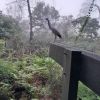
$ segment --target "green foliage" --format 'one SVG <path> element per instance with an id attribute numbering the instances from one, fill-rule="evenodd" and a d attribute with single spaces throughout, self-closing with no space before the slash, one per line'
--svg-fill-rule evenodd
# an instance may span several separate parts
<path id="1" fill-rule="evenodd" d="M 0 52 L 2 52 L 3 51 L 5 42 L 2 40 L 0 40 Z"/>
<path id="2" fill-rule="evenodd" d="M 82 98 L 82 100 L 100 100 L 100 97 L 98 96 L 88 88 L 85 86 L 80 82 L 79 84 L 78 97 Z"/>
<path id="3" fill-rule="evenodd" d="M 8 61 L 5 61 L 0 59 L 0 79 L 1 81 L 6 83 L 11 84 L 13 83 L 16 77 L 17 73 L 17 72 L 12 63 Z"/>
<path id="4" fill-rule="evenodd" d="M 0 82 L 0 94 L 4 94 L 9 97 L 10 97 L 12 93 L 11 94 L 10 88 L 11 90 L 11 85 L 3 82 Z"/>
<path id="5" fill-rule="evenodd" d="M 59 84 L 58 83 L 58 81 L 60 85 L 61 81 L 60 83 L 62 74 L 62 68 L 51 59 L 47 57 L 41 57 L 34 55 L 30 56 L 26 55 L 24 57 L 14 62 L 12 62 L 14 61 L 10 59 L 12 58 L 5 59 L 7 60 L 0 59 L 0 77 L 1 83 L 2 81 L 4 85 L 3 85 L 2 84 L 1 89 L 3 89 L 3 86 L 6 86 L 5 87 L 3 91 L 7 91 L 5 92 L 10 94 L 9 95 L 7 94 L 9 96 L 13 97 L 12 90 L 9 89 L 16 83 L 25 87 L 27 92 L 29 96 L 29 97 L 34 98 L 39 98 L 41 96 L 47 95 L 51 95 L 52 92 L 51 89 L 52 88 Z M 42 85 L 41 81 L 42 83 L 43 80 L 45 83 L 46 84 Z M 41 83 L 36 83 L 39 82 Z M 38 89 L 37 87 L 38 85 Z"/>
<path id="6" fill-rule="evenodd" d="M 16 19 L 12 18 L 11 16 L 5 15 L 1 14 L 3 15 L 0 15 L 0 39 L 6 39 L 5 43 L 6 41 L 6 45 L 4 45 L 8 48 L 16 50 L 17 49 L 21 48 L 22 44 L 22 39 L 21 41 L 22 34 L 21 36 L 22 30 L 20 24 L 18 23 Z"/>
<path id="7" fill-rule="evenodd" d="M 89 36 L 92 38 L 93 37 L 97 37 L 98 35 L 98 33 L 97 32 L 100 27 L 99 23 L 100 22 L 96 20 L 98 19 L 93 18 L 89 18 L 89 20 L 86 25 L 83 32 L 88 34 L 86 35 Z M 80 17 L 76 19 L 72 22 L 74 26 L 79 25 L 83 26 L 81 25 L 83 25 L 85 20 L 86 20 L 86 16 L 82 17 Z"/>
<path id="8" fill-rule="evenodd" d="M 0 34 L 4 34 L 4 36 L 9 36 L 9 34 L 13 34 L 18 33 L 22 30 L 21 29 L 18 22 L 13 18 L 11 16 L 1 15 L 0 18 Z"/>

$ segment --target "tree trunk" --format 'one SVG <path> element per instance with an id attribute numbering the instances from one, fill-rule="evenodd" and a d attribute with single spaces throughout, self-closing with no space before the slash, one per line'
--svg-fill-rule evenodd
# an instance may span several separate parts
<path id="1" fill-rule="evenodd" d="M 30 37 L 29 41 L 31 42 L 33 40 L 33 36 L 32 25 L 32 15 L 30 5 L 30 1 L 28 0 L 27 1 L 28 10 L 30 22 Z"/>

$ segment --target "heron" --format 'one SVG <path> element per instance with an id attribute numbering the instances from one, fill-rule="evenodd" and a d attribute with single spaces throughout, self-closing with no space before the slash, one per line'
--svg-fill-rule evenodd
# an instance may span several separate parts
<path id="1" fill-rule="evenodd" d="M 57 31 L 59 30 L 57 30 L 53 27 L 52 27 L 50 22 L 48 18 L 46 18 L 46 19 L 48 23 L 49 28 L 55 36 L 54 42 L 58 36 L 61 40 L 62 37 L 60 33 Z"/>

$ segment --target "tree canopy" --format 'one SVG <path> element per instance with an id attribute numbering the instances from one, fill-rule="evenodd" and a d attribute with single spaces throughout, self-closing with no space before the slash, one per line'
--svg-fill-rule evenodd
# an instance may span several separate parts
<path id="1" fill-rule="evenodd" d="M 59 16 L 59 12 L 53 7 L 49 7 L 51 6 L 47 5 L 43 2 L 38 2 L 36 6 L 35 5 L 33 12 L 32 10 L 33 23 L 33 27 L 37 26 L 41 27 L 45 27 L 43 26 L 43 22 L 44 18 L 49 17 L 47 18 L 54 19 L 58 19 L 60 15 Z"/>
<path id="2" fill-rule="evenodd" d="M 99 20 L 98 22 L 96 18 L 90 18 L 86 26 L 85 27 L 83 32 L 87 34 L 87 36 L 92 37 L 90 38 L 97 37 L 98 36 L 98 32 L 97 32 L 100 27 L 99 22 Z M 72 22 L 74 26 L 78 25 L 82 26 L 83 25 L 86 18 L 86 16 L 82 17 L 80 17 L 76 19 Z M 81 28 L 81 27 L 80 26 L 80 28 Z"/>
<path id="3" fill-rule="evenodd" d="M 6 37 L 10 35 L 15 35 L 13 34 L 18 33 L 22 30 L 21 29 L 18 23 L 15 19 L 10 16 L 5 15 L 1 15 L 0 18 L 0 34 L 1 36 L 5 36 Z"/>

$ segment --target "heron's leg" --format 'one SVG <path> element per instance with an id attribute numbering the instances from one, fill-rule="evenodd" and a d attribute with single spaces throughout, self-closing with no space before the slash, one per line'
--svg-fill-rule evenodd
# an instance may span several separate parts
<path id="1" fill-rule="evenodd" d="M 54 43 L 56 40 L 57 36 L 55 34 Z"/>
<path id="2" fill-rule="evenodd" d="M 55 34 L 55 39 L 53 40 L 56 40 L 56 36 Z"/>

